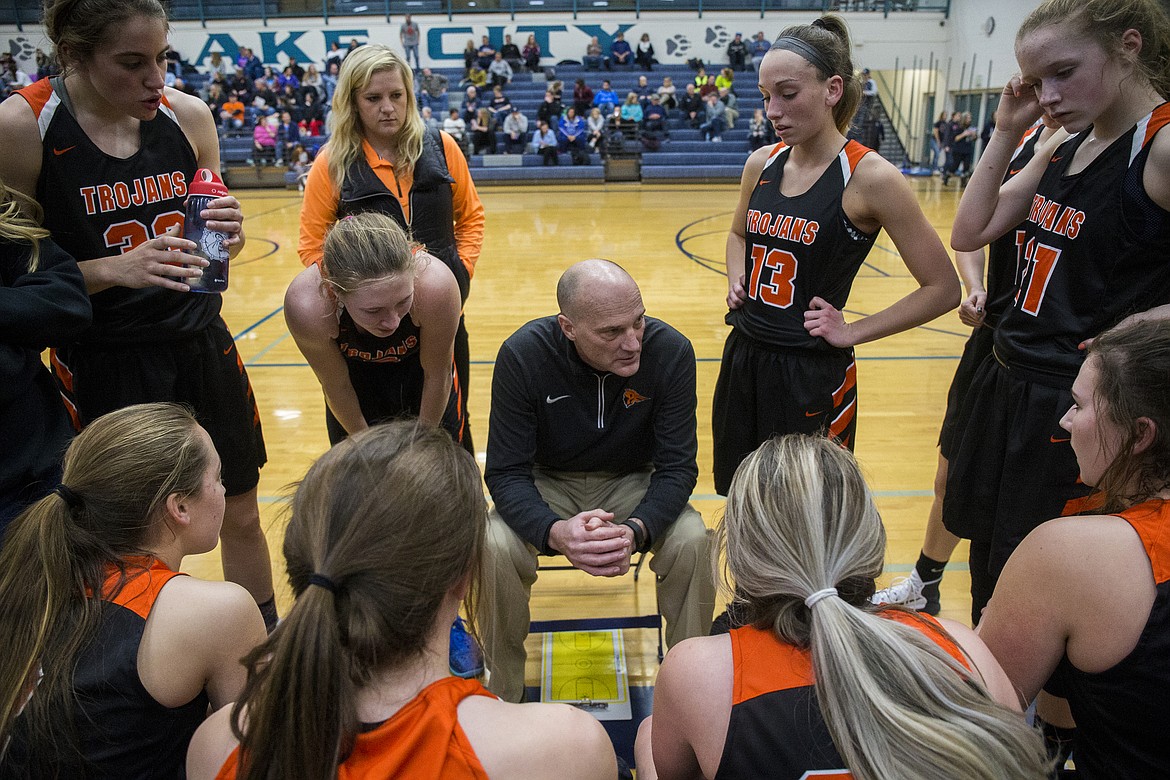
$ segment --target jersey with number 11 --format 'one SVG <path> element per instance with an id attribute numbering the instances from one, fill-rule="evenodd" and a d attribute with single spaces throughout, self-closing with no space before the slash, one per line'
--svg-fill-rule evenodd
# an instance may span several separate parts
<path id="1" fill-rule="evenodd" d="M 44 225 L 58 244 L 79 261 L 120 255 L 164 233 L 172 226 L 183 226 L 187 184 L 197 167 L 195 154 L 165 97 L 153 120 L 139 122 L 139 151 L 125 159 L 108 155 L 89 139 L 69 108 L 62 80 L 44 78 L 17 93 L 30 104 L 41 132 L 41 167 L 36 196 L 44 211 Z M 152 286 L 144 289 L 111 288 L 93 295 L 94 323 L 82 340 L 93 343 L 135 343 L 167 341 L 203 330 L 219 316 L 221 296 L 193 295 Z"/>
<path id="2" fill-rule="evenodd" d="M 809 335 L 804 327 L 804 316 L 813 297 L 821 297 L 839 309 L 844 309 L 854 278 L 874 243 L 877 234 L 865 234 L 851 224 L 842 207 L 842 195 L 860 159 L 872 150 L 850 140 L 814 184 L 806 192 L 789 197 L 780 191 L 783 174 L 791 149 L 779 143 L 772 151 L 750 197 L 745 227 L 745 291 L 748 298 L 742 307 L 728 313 L 727 322 L 752 340 L 787 348 L 834 349 L 821 339 Z"/>
<path id="3" fill-rule="evenodd" d="M 1079 173 L 1068 173 L 1077 149 L 1091 136 L 1091 131 L 1082 132 L 1063 143 L 1053 152 L 1016 242 L 1022 275 L 1019 289 L 996 331 L 995 350 L 1002 361 L 1048 374 L 1070 385 L 1085 355 L 1078 345 L 1108 329 L 1128 315 L 1170 302 L 1170 214 L 1148 198 L 1142 176 L 1154 137 L 1170 120 L 1170 104 L 1162 104 L 1115 141 Z"/>

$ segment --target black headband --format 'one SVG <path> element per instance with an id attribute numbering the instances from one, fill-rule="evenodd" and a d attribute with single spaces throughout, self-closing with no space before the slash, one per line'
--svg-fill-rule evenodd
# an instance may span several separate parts
<path id="1" fill-rule="evenodd" d="M 834 71 L 829 65 L 821 53 L 812 46 L 799 38 L 792 36 L 781 36 L 771 45 L 770 50 L 787 50 L 798 54 L 816 67 L 821 74 L 826 77 L 834 75 Z"/>

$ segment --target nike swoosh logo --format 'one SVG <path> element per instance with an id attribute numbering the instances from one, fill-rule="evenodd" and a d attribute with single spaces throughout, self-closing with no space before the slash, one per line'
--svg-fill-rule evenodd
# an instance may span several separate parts
<path id="1" fill-rule="evenodd" d="M 555 398 L 551 396 L 546 396 L 546 404 L 552 404 L 571 396 L 566 394 L 567 395 L 562 395 Z"/>
<path id="2" fill-rule="evenodd" d="M 55 156 L 59 156 L 64 154 L 70 151 L 76 147 L 76 145 L 74 145 L 63 149 L 53 148 L 53 152 Z"/>
<path id="3" fill-rule="evenodd" d="M 1010 176 L 1014 176 L 1021 172 L 1024 169 L 1022 168 L 1019 169 L 1009 170 L 1009 174 Z"/>
<path id="4" fill-rule="evenodd" d="M 225 356 L 230 354 L 233 350 L 234 349 L 234 345 L 223 351 L 223 353 Z"/>
<path id="5" fill-rule="evenodd" d="M 1055 444 L 1056 443 L 1062 443 L 1071 441 L 1071 437 L 1067 438 L 1059 438 L 1059 439 L 1054 436 L 1050 436 L 1050 442 Z"/>
<path id="6" fill-rule="evenodd" d="M 814 417 L 823 414 L 823 411 L 818 411 L 816 412 L 805 412 L 805 416 L 808 417 Z"/>
<path id="7" fill-rule="evenodd" d="M 771 180 L 760 180 L 758 186 L 763 186 L 768 184 L 771 183 Z"/>
<path id="8" fill-rule="evenodd" d="M 1051 158 L 1050 162 L 1054 163 L 1057 162 L 1063 158 L 1063 154 L 1062 156 L 1058 156 L 1054 157 Z"/>

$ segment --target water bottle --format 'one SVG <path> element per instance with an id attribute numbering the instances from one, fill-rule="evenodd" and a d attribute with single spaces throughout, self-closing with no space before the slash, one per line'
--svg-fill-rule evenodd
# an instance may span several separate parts
<path id="1" fill-rule="evenodd" d="M 231 234 L 220 231 L 208 229 L 205 221 L 200 215 L 212 200 L 229 195 L 226 187 L 216 173 L 208 169 L 199 169 L 189 186 L 184 225 L 184 237 L 198 245 L 188 253 L 202 257 L 210 262 L 203 270 L 203 276 L 186 280 L 192 292 L 205 293 L 222 293 L 228 288 L 228 268 L 230 256 L 226 243 Z"/>

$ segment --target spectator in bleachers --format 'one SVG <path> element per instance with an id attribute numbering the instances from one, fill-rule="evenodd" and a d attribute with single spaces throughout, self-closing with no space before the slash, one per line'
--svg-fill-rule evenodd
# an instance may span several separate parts
<path id="1" fill-rule="evenodd" d="M 519 107 L 513 106 L 503 125 L 505 151 L 509 153 L 522 154 L 527 142 L 529 121 L 527 117 L 522 113 Z"/>
<path id="2" fill-rule="evenodd" d="M 477 62 L 478 54 L 475 45 L 474 40 L 469 38 L 463 51 L 464 69 L 463 79 L 468 80 L 472 66 Z"/>
<path id="3" fill-rule="evenodd" d="M 701 98 L 706 99 L 708 94 L 717 90 L 715 83 L 715 78 L 707 74 L 704 67 L 700 66 L 697 70 L 696 75 L 693 82 Z"/>
<path id="4" fill-rule="evenodd" d="M 280 75 L 270 66 L 265 66 L 260 77 L 269 89 L 278 90 L 280 86 Z M 253 83 L 257 80 L 253 79 Z"/>
<path id="5" fill-rule="evenodd" d="M 493 86 L 505 86 L 511 82 L 513 75 L 513 69 L 503 57 L 502 52 L 496 52 L 488 69 L 490 80 Z"/>
<path id="6" fill-rule="evenodd" d="M 464 100 L 461 105 L 461 115 L 465 122 L 470 123 L 483 102 L 479 95 L 478 88 L 473 85 L 467 87 Z"/>
<path id="7" fill-rule="evenodd" d="M 555 127 L 559 122 L 564 107 L 551 90 L 546 92 L 542 101 L 537 110 L 537 119 L 546 121 L 551 127 Z"/>
<path id="8" fill-rule="evenodd" d="M 642 106 L 643 110 L 649 105 L 650 96 L 656 93 L 655 88 L 649 84 L 646 76 L 639 76 L 638 83 L 635 91 L 638 97 L 639 104 Z"/>
<path id="9" fill-rule="evenodd" d="M 26 73 L 18 68 L 16 60 L 11 58 L 6 61 L 3 71 L 0 74 L 0 82 L 3 86 L 3 93 L 5 97 L 14 91 L 22 87 L 30 85 L 32 81 Z"/>
<path id="10" fill-rule="evenodd" d="M 522 56 L 526 67 L 533 72 L 538 72 L 540 69 L 541 49 L 534 35 L 530 34 L 526 43 L 522 51 Z"/>
<path id="11" fill-rule="evenodd" d="M 245 102 L 250 102 L 253 89 L 253 81 L 247 79 L 245 72 L 241 70 L 237 70 L 235 74 L 228 79 L 226 91 L 229 95 L 232 91 L 238 92 L 240 97 Z"/>
<path id="12" fill-rule="evenodd" d="M 299 65 L 295 57 L 290 56 L 285 70 L 291 69 L 292 74 L 296 77 L 298 81 L 303 81 L 305 73 L 305 69 Z"/>
<path id="13" fill-rule="evenodd" d="M 318 100 L 321 101 L 325 99 L 325 87 L 323 77 L 317 69 L 315 64 L 309 64 L 301 83 L 301 89 L 302 93 L 312 90 L 316 92 Z"/>
<path id="14" fill-rule="evenodd" d="M 465 155 L 468 154 L 468 143 L 467 124 L 460 114 L 458 109 L 452 108 L 448 111 L 447 119 L 444 119 L 442 129 L 455 140 L 463 151 Z"/>
<path id="15" fill-rule="evenodd" d="M 303 191 L 303 177 L 307 174 L 312 163 L 312 157 L 308 150 L 302 145 L 298 144 L 291 149 L 287 159 L 287 163 L 290 171 L 298 176 L 300 189 Z"/>
<path id="16" fill-rule="evenodd" d="M 629 43 L 624 39 L 624 33 L 618 32 L 611 44 L 610 51 L 610 58 L 613 65 L 620 66 L 624 68 L 633 64 L 634 59 L 634 55 Z"/>
<path id="17" fill-rule="evenodd" d="M 747 59 L 749 55 L 747 44 L 743 41 L 742 34 L 737 32 L 734 36 L 732 41 L 728 44 L 727 50 L 730 67 L 737 71 L 742 71 L 747 69 Z"/>
<path id="18" fill-rule="evenodd" d="M 760 65 L 771 47 L 771 43 L 765 36 L 764 31 L 759 31 L 750 44 L 749 48 L 750 60 L 753 70 L 758 73 Z"/>
<path id="19" fill-rule="evenodd" d="M 173 88 L 185 94 L 198 97 L 197 91 L 194 87 L 183 80 L 182 78 L 176 77 L 173 83 Z"/>
<path id="20" fill-rule="evenodd" d="M 300 145 L 300 131 L 290 112 L 284 110 L 280 115 L 280 119 L 276 129 L 277 140 L 280 153 L 279 159 L 287 163 L 292 157 L 293 149 Z"/>
<path id="21" fill-rule="evenodd" d="M 767 128 L 769 124 L 761 108 L 755 108 L 753 117 L 749 124 L 749 135 L 748 140 L 749 148 L 754 151 L 760 148 L 768 143 L 768 137 Z"/>
<path id="22" fill-rule="evenodd" d="M 533 136 L 533 146 L 541 156 L 543 166 L 558 166 L 558 144 L 556 135 L 551 129 L 547 120 L 538 120 L 538 127 Z"/>
<path id="23" fill-rule="evenodd" d="M 295 89 L 299 90 L 301 84 L 301 80 L 296 74 L 292 66 L 288 64 L 282 71 L 277 80 L 278 89 L 282 90 L 289 85 Z"/>
<path id="24" fill-rule="evenodd" d="M 294 118 L 309 127 L 310 135 L 317 136 L 321 135 L 324 129 L 325 118 L 326 114 L 324 105 L 316 99 L 315 93 L 309 93 L 304 95 L 299 118 L 295 112 L 291 112 Z"/>
<path id="25" fill-rule="evenodd" d="M 570 153 L 574 165 L 584 165 L 588 163 L 588 146 L 586 142 L 586 129 L 584 121 L 577 115 L 574 108 L 570 107 L 560 121 L 558 132 L 560 147 Z"/>
<path id="26" fill-rule="evenodd" d="M 573 94 L 573 105 L 579 115 L 585 115 L 590 107 L 594 106 L 594 92 L 586 83 L 584 79 L 578 78 L 575 83 Z M 555 126 L 556 122 L 549 122 Z"/>
<path id="27" fill-rule="evenodd" d="M 490 109 L 497 124 L 501 124 L 512 108 L 512 103 L 499 84 L 492 88 L 492 94 L 488 102 L 488 108 Z"/>
<path id="28" fill-rule="evenodd" d="M 431 68 L 424 67 L 419 82 L 419 103 L 424 106 L 428 106 L 437 111 L 445 111 L 448 106 L 448 93 L 449 81 L 445 75 L 433 72 Z"/>
<path id="29" fill-rule="evenodd" d="M 609 80 L 603 80 L 601 87 L 594 95 L 593 104 L 599 107 L 606 116 L 612 115 L 617 107 L 621 102 L 615 91 L 611 88 Z"/>
<path id="30" fill-rule="evenodd" d="M 721 142 L 723 132 L 726 126 L 726 107 L 719 99 L 718 92 L 712 92 L 707 95 L 705 102 L 705 120 L 698 128 L 703 134 L 704 140 L 715 142 Z"/>
<path id="31" fill-rule="evenodd" d="M 279 119 L 274 115 L 257 122 L 253 130 L 253 159 L 256 166 L 264 164 L 273 165 L 277 158 L 277 130 Z"/>
<path id="32" fill-rule="evenodd" d="M 338 69 L 339 69 L 346 53 L 342 50 L 338 41 L 334 39 L 331 43 L 328 51 L 323 61 L 323 66 L 326 72 L 329 72 L 331 64 L 336 63 Z"/>
<path id="33" fill-rule="evenodd" d="M 518 71 L 523 67 L 524 63 L 519 47 L 512 42 L 512 35 L 506 34 L 504 43 L 500 51 L 503 58 L 506 61 L 513 71 Z"/>
<path id="34" fill-rule="evenodd" d="M 734 92 L 722 87 L 719 91 L 719 100 L 726 106 L 726 125 L 727 129 L 731 129 L 735 124 L 738 119 L 739 113 L 737 102 L 737 98 Z"/>
<path id="35" fill-rule="evenodd" d="M 496 123 L 490 111 L 486 108 L 479 108 L 475 114 L 469 126 L 473 150 L 473 154 L 495 154 L 497 142 L 495 131 Z"/>
<path id="36" fill-rule="evenodd" d="M 478 89 L 485 89 L 488 83 L 488 75 L 487 71 L 480 67 L 477 61 L 472 64 L 464 84 L 474 86 Z"/>
<path id="37" fill-rule="evenodd" d="M 656 94 L 651 97 L 650 105 L 645 108 L 643 114 L 642 138 L 644 146 L 651 151 L 659 149 L 662 140 L 670 138 L 666 120 L 666 111 L 661 105 L 659 96 Z"/>
<path id="38" fill-rule="evenodd" d="M 421 67 L 419 60 L 420 29 L 417 23 L 413 22 L 411 14 L 405 14 L 399 31 L 400 41 L 404 49 L 404 58 L 408 65 L 413 54 L 414 67 L 417 71 Z"/>
<path id="39" fill-rule="evenodd" d="M 207 88 L 207 93 L 203 101 L 208 105 L 213 117 L 220 117 L 223 106 L 227 99 L 220 84 L 214 83 L 210 83 Z"/>
<path id="40" fill-rule="evenodd" d="M 664 76 L 662 85 L 658 87 L 657 92 L 660 98 L 663 108 L 669 111 L 678 107 L 678 102 L 676 96 L 676 88 L 670 76 Z"/>
<path id="41" fill-rule="evenodd" d="M 491 44 L 487 35 L 481 36 L 481 44 L 478 48 L 476 58 L 480 69 L 487 70 L 490 66 L 497 52 Z"/>
<path id="42" fill-rule="evenodd" d="M 591 149 L 597 150 L 603 148 L 603 143 L 605 134 L 606 118 L 602 114 L 599 108 L 593 106 L 589 111 L 586 121 L 586 125 L 588 137 L 587 143 Z"/>
<path id="43" fill-rule="evenodd" d="M 653 71 L 653 65 L 658 62 L 654 57 L 655 52 L 648 33 L 643 33 L 635 48 L 635 62 L 647 71 Z"/>
<path id="44" fill-rule="evenodd" d="M 223 57 L 221 52 L 217 51 L 211 52 L 206 70 L 207 75 L 211 76 L 217 73 L 224 77 L 233 75 L 236 69 L 234 64 L 227 59 Z"/>
<path id="45" fill-rule="evenodd" d="M 547 91 L 552 91 L 558 101 L 562 101 L 563 90 L 564 86 L 563 81 L 559 80 L 554 80 L 548 83 Z"/>
<path id="46" fill-rule="evenodd" d="M 421 110 L 421 115 L 423 123 L 427 128 L 429 130 L 437 130 L 441 129 L 441 124 L 435 116 L 430 106 L 423 106 Z"/>
<path id="47" fill-rule="evenodd" d="M 611 67 L 609 58 L 604 56 L 602 49 L 597 36 L 592 36 L 590 41 L 587 45 L 585 54 L 583 58 L 583 65 L 588 70 L 598 70 L 604 65 L 605 69 L 610 71 Z"/>
<path id="48" fill-rule="evenodd" d="M 620 128 L 625 129 L 635 129 L 642 123 L 644 113 L 636 92 L 629 92 L 625 102 L 621 105 L 618 116 L 618 123 Z"/>
<path id="49" fill-rule="evenodd" d="M 224 129 L 241 129 L 245 121 L 245 105 L 240 99 L 238 91 L 233 90 L 227 100 L 222 103 L 219 114 L 221 124 Z"/>
<path id="50" fill-rule="evenodd" d="M 705 112 L 704 102 L 697 91 L 694 83 L 687 83 L 684 94 L 679 99 L 679 106 L 684 119 L 690 127 L 697 128 L 703 120 Z"/>
<path id="51" fill-rule="evenodd" d="M 340 66 L 336 61 L 330 61 L 326 69 L 326 73 L 322 75 L 322 80 L 325 91 L 323 103 L 326 105 L 331 105 L 334 92 L 337 85 L 337 79 L 339 74 Z"/>
<path id="52" fill-rule="evenodd" d="M 362 44 L 355 38 L 351 38 L 346 50 L 345 57 L 357 50 Z M 343 60 L 344 63 L 344 56 Z"/>
<path id="53" fill-rule="evenodd" d="M 715 86 L 717 90 L 721 90 L 725 89 L 734 90 L 734 72 L 731 67 L 721 69 L 715 80 Z"/>
<path id="54" fill-rule="evenodd" d="M 53 55 L 48 55 L 39 48 L 35 50 L 36 76 L 37 79 L 46 78 L 56 75 L 60 72 L 60 68 Z"/>
<path id="55" fill-rule="evenodd" d="M 278 96 L 277 104 L 275 108 L 276 111 L 289 111 L 291 114 L 299 119 L 303 114 L 303 96 L 301 92 L 293 87 L 291 84 L 286 84 Z"/>
<path id="56" fill-rule="evenodd" d="M 265 70 L 263 64 L 260 60 L 254 53 L 252 49 L 247 47 L 240 48 L 241 56 L 237 61 L 238 70 L 242 71 L 244 76 L 248 83 L 250 83 L 264 74 Z"/>

